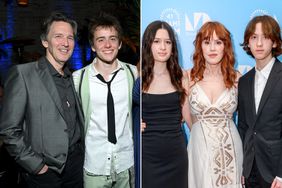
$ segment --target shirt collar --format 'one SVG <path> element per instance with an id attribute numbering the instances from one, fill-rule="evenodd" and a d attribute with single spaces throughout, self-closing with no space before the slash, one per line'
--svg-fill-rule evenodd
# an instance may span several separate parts
<path id="1" fill-rule="evenodd" d="M 94 64 L 97 63 L 97 58 L 94 58 L 94 59 L 90 66 L 90 75 L 93 76 L 98 76 L 96 75 L 100 74 L 96 68 L 95 68 Z M 121 62 L 117 59 L 117 67 L 116 69 L 112 71 L 112 73 L 116 72 L 118 70 L 124 70 L 124 68 Z"/>
<path id="2" fill-rule="evenodd" d="M 71 73 L 67 66 L 65 65 L 64 69 L 63 67 L 64 74 L 63 76 L 59 73 L 47 59 L 46 57 L 46 63 L 49 70 L 52 76 L 61 77 L 68 77 L 72 74 Z"/>
<path id="3" fill-rule="evenodd" d="M 270 73 L 275 61 L 275 60 L 274 56 L 270 61 L 262 70 L 258 70 L 256 65 L 255 68 L 256 72 L 259 72 L 263 77 L 267 79 L 268 78 Z"/>

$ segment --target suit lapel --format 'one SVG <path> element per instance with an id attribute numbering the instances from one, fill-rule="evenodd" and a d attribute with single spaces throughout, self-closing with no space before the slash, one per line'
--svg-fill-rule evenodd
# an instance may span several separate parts
<path id="1" fill-rule="evenodd" d="M 257 118 L 259 116 L 266 102 L 269 97 L 270 94 L 275 86 L 278 82 L 279 78 L 279 72 L 281 71 L 281 67 L 279 65 L 280 62 L 277 60 L 276 60 L 273 66 L 269 76 L 264 90 L 262 95 L 258 110 L 257 114 Z"/>
<path id="2" fill-rule="evenodd" d="M 41 80 L 47 91 L 50 95 L 52 100 L 53 100 L 61 115 L 64 119 L 65 119 L 63 110 L 62 105 L 61 99 L 58 93 L 56 86 L 50 73 L 46 63 L 50 63 L 45 61 L 48 61 L 44 58 L 40 58 L 38 62 L 38 73 L 39 77 Z"/>
<path id="3" fill-rule="evenodd" d="M 250 108 L 252 116 L 254 119 L 256 116 L 255 99 L 254 86 L 255 73 L 255 69 L 253 68 L 250 73 L 249 78 L 249 84 L 247 84 L 251 87 L 248 88 L 249 92 L 248 91 L 249 95 L 250 96 L 248 96 L 250 100 Z"/>

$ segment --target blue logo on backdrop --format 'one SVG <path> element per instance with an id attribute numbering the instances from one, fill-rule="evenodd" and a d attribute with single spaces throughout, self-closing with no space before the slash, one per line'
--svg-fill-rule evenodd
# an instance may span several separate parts
<path id="1" fill-rule="evenodd" d="M 179 12 L 175 9 L 169 8 L 165 9 L 164 9 L 161 14 L 160 17 L 161 20 L 165 21 L 171 25 L 174 29 L 177 34 L 180 34 L 180 24 L 181 24 L 180 20 L 180 16 Z"/>
<path id="2" fill-rule="evenodd" d="M 193 19 L 192 21 L 191 17 L 187 16 L 187 14 L 185 14 L 185 30 L 186 32 L 190 32 L 194 34 L 192 35 L 196 35 L 197 31 L 204 23 L 209 21 L 211 20 L 209 15 L 207 13 L 203 12 L 194 12 L 193 15 Z"/>
<path id="3" fill-rule="evenodd" d="M 269 15 L 269 13 L 265 10 L 259 9 L 257 9 L 251 13 L 250 18 L 251 19 L 256 16 L 265 15 Z"/>

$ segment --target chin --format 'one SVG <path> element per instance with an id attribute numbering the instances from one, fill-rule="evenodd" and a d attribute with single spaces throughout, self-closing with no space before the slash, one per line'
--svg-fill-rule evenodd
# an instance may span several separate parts
<path id="1" fill-rule="evenodd" d="M 267 58 L 267 56 L 261 55 L 255 55 L 254 57 L 259 60 L 263 60 Z"/>
<path id="2" fill-rule="evenodd" d="M 70 58 L 70 56 L 64 56 L 57 59 L 61 62 L 65 62 L 69 60 Z"/>
<path id="3" fill-rule="evenodd" d="M 117 59 L 115 58 L 99 58 L 100 60 L 107 64 L 113 64 L 113 62 Z"/>
<path id="4" fill-rule="evenodd" d="M 212 61 L 207 64 L 213 65 L 216 65 L 220 64 L 220 61 Z"/>
<path id="5" fill-rule="evenodd" d="M 107 59 L 101 59 L 101 60 L 103 63 L 111 65 L 112 64 L 116 61 L 112 59 L 109 60 Z"/>

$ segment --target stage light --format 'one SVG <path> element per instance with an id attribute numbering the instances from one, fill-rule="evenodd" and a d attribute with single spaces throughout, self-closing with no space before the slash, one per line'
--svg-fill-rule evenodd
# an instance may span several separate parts
<path id="1" fill-rule="evenodd" d="M 28 0 L 17 0 L 18 5 L 23 6 L 27 6 L 28 4 Z"/>

